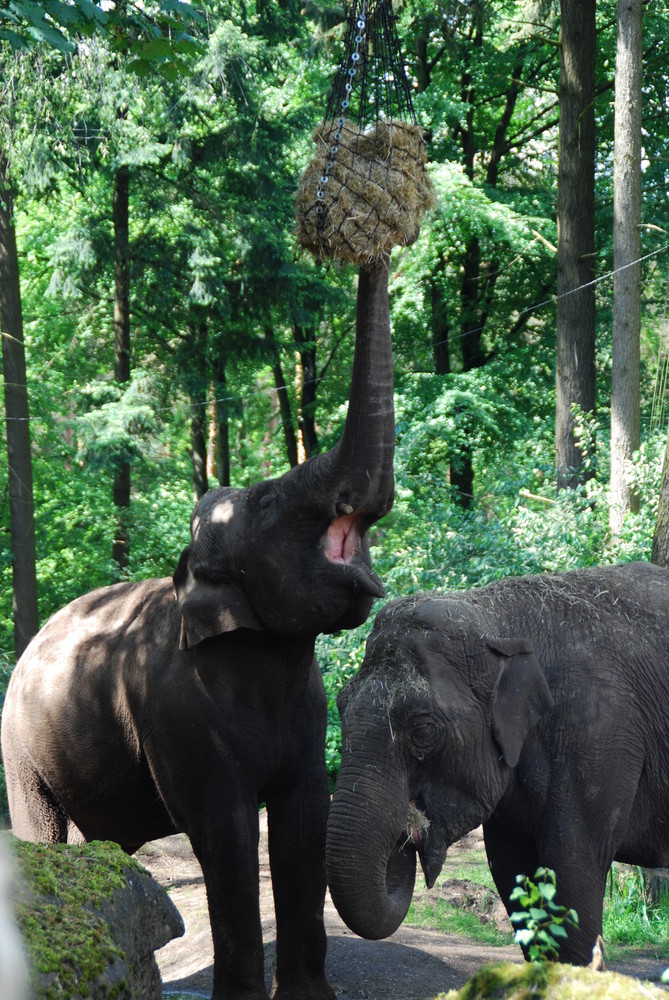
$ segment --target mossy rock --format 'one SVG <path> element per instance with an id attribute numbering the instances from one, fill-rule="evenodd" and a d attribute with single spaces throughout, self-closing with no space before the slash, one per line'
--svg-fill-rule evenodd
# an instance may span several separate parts
<path id="1" fill-rule="evenodd" d="M 161 982 L 153 951 L 183 933 L 183 924 L 177 910 L 165 892 L 140 865 L 113 843 L 97 842 L 81 846 L 31 844 L 12 839 L 9 843 L 18 863 L 19 885 L 15 907 L 17 923 L 29 956 L 34 1000 L 131 1000 L 138 997 L 149 1000 L 161 997 Z"/>
<path id="2" fill-rule="evenodd" d="M 460 990 L 441 995 L 441 1000 L 635 1000 L 666 1000 L 667 994 L 657 987 L 617 973 L 596 971 L 591 969 L 553 963 L 535 963 L 520 965 L 509 963 L 498 963 L 482 967 Z"/>

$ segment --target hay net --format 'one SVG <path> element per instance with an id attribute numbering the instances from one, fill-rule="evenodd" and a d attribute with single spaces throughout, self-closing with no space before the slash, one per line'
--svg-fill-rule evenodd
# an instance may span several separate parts
<path id="1" fill-rule="evenodd" d="M 432 205 L 431 191 L 425 168 L 425 144 L 423 134 L 417 124 L 400 46 L 391 0 L 351 0 L 343 56 L 334 81 L 324 120 L 312 134 L 317 148 L 301 179 L 297 195 L 297 239 L 320 258 L 329 257 L 365 265 L 390 252 L 393 246 L 411 244 L 418 235 L 420 214 Z"/>

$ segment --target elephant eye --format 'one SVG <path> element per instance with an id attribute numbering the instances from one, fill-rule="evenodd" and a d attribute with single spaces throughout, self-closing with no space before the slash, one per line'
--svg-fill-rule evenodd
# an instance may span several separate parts
<path id="1" fill-rule="evenodd" d="M 412 748 L 419 756 L 423 756 L 428 752 L 434 749 L 439 741 L 441 732 L 441 728 L 434 719 L 426 715 L 417 715 L 412 721 L 410 727 L 410 736 Z"/>

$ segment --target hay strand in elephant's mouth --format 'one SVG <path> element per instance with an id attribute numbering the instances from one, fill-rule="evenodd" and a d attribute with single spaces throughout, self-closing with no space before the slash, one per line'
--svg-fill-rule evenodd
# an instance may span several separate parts
<path id="1" fill-rule="evenodd" d="M 409 805 L 406 820 L 406 827 L 407 843 L 411 842 L 418 848 L 430 826 L 430 820 L 424 812 L 419 808 L 413 799 Z"/>

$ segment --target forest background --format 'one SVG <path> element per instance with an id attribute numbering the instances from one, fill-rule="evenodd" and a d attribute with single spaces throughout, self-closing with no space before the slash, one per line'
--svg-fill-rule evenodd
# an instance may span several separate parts
<path id="1" fill-rule="evenodd" d="M 160 34 L 135 56 L 122 53 L 113 33 L 91 34 L 73 47 L 39 45 L 21 52 L 0 29 L 0 159 L 14 203 L 27 365 L 40 622 L 82 592 L 120 580 L 170 575 L 188 538 L 193 499 L 221 483 L 239 486 L 276 474 L 335 443 L 343 426 L 354 342 L 356 269 L 317 263 L 294 243 L 294 194 L 341 55 L 346 6 L 315 0 L 211 2 L 194 17 L 178 53 Z M 390 598 L 420 589 L 477 586 L 503 576 L 650 557 L 667 435 L 669 328 L 669 136 L 668 7 L 658 1 L 644 11 L 641 268 L 641 445 L 629 469 L 639 504 L 614 534 L 609 527 L 609 491 L 613 237 L 613 90 L 616 44 L 616 3 L 598 0 L 596 82 L 596 411 L 574 415 L 587 466 L 574 488 L 558 490 L 555 453 L 556 233 L 560 8 L 549 0 L 397 0 L 395 5 L 418 122 L 425 129 L 436 204 L 413 247 L 393 252 L 390 289 L 396 390 L 396 503 L 371 537 L 374 564 Z M 328 766 L 334 775 L 340 750 L 335 694 L 361 661 L 369 623 L 355 631 L 319 639 L 318 653 L 329 695 Z M 14 661 L 8 465 L 0 465 L 0 698 Z"/>

